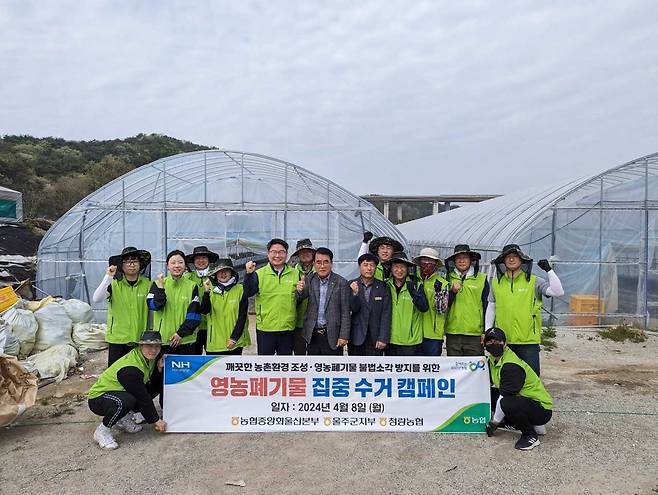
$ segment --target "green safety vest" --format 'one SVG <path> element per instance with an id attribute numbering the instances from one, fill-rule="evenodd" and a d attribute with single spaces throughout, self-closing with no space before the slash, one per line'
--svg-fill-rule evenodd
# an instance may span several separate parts
<path id="1" fill-rule="evenodd" d="M 442 284 L 442 288 L 447 286 L 447 281 L 436 272 L 424 280 L 419 277 L 419 281 L 422 285 L 429 304 L 429 310 L 421 314 L 421 322 L 423 330 L 423 337 L 426 339 L 443 340 L 444 336 L 445 322 L 445 315 L 437 313 L 435 305 L 435 289 L 434 285 L 437 280 Z"/>
<path id="2" fill-rule="evenodd" d="M 506 274 L 499 279 L 495 276 L 492 280 L 491 287 L 495 300 L 495 325 L 505 332 L 509 344 L 539 344 L 541 339 L 541 311 L 542 299 L 536 297 L 535 287 L 537 278 L 533 275 L 527 280 L 524 272 L 520 272 L 513 280 Z"/>
<path id="3" fill-rule="evenodd" d="M 551 410 L 553 406 L 551 397 L 535 372 L 508 347 L 506 347 L 502 355 L 497 359 L 493 356 L 489 355 L 489 363 L 492 381 L 495 388 L 500 388 L 500 373 L 503 365 L 507 363 L 513 363 L 522 367 L 525 372 L 525 381 L 519 395 L 539 402 L 544 409 Z"/>
<path id="4" fill-rule="evenodd" d="M 447 312 L 446 325 L 446 334 L 453 334 L 477 336 L 484 334 L 484 318 L 482 300 L 482 295 L 487 277 L 484 273 L 478 273 L 474 275 L 465 277 L 463 282 L 460 277 L 452 271 L 447 277 L 451 287 L 453 282 L 459 282 L 463 288 L 456 294 Z"/>
<path id="5" fill-rule="evenodd" d="M 408 346 L 421 344 L 423 340 L 423 336 L 422 313 L 415 306 L 405 283 L 398 295 L 398 293 L 394 284 L 394 279 L 390 278 L 388 282 L 390 292 L 392 299 L 392 311 L 391 320 L 390 343 L 398 345 Z"/>
<path id="6" fill-rule="evenodd" d="M 299 272 L 285 265 L 280 277 L 269 264 L 257 270 L 259 287 L 259 291 L 255 298 L 256 324 L 258 330 L 268 332 L 290 331 L 295 328 L 297 314 L 296 309 L 297 304 L 295 292 L 297 283 L 300 279 Z"/>
<path id="7" fill-rule="evenodd" d="M 187 312 L 188 308 L 191 303 L 194 290 L 196 284 L 189 279 L 182 277 L 178 280 L 174 279 L 170 274 L 164 280 L 164 288 L 166 296 L 166 303 L 164 308 L 159 311 L 154 311 L 154 316 L 153 329 L 161 334 L 163 343 L 168 343 L 173 334 L 177 332 L 180 327 L 186 319 Z M 186 336 L 181 339 L 181 345 L 196 342 L 196 329 L 193 334 Z"/>
<path id="8" fill-rule="evenodd" d="M 192 281 L 197 285 L 199 295 L 201 296 L 205 290 L 203 284 L 205 277 L 200 277 L 195 270 L 191 272 L 188 272 L 183 275 L 184 278 L 187 278 Z M 207 330 L 207 316 L 202 314 L 202 318 L 197 330 Z"/>
<path id="9" fill-rule="evenodd" d="M 295 324 L 296 328 L 301 328 L 304 326 L 304 322 L 307 310 L 309 298 L 307 298 L 297 303 L 296 310 L 296 322 Z M 313 266 L 308 274 L 303 271 L 301 264 L 297 264 L 294 269 L 298 271 L 300 279 L 302 275 L 307 276 L 314 272 L 314 268 Z"/>
<path id="10" fill-rule="evenodd" d="M 111 292 L 108 304 L 106 331 L 106 342 L 114 344 L 127 344 L 137 342 L 148 326 L 148 307 L 146 301 L 151 285 L 150 281 L 140 275 L 135 285 L 131 285 L 124 279 L 111 281 Z"/>
<path id="11" fill-rule="evenodd" d="M 386 281 L 385 277 L 384 276 L 384 270 L 383 265 L 379 262 L 376 267 L 375 271 L 374 278 L 381 281 Z"/>
<path id="12" fill-rule="evenodd" d="M 145 385 L 149 381 L 156 365 L 156 359 L 152 360 L 147 360 L 138 346 L 115 362 L 103 372 L 89 390 L 87 398 L 92 399 L 98 397 L 107 392 L 121 392 L 125 390 L 117 378 L 118 371 L 126 367 L 136 367 L 143 373 Z"/>
<path id="13" fill-rule="evenodd" d="M 227 291 L 217 293 L 213 290 L 209 293 L 211 305 L 211 311 L 208 317 L 208 332 L 205 349 L 210 352 L 221 352 L 228 351 L 227 342 L 233 332 L 239 316 L 239 307 L 244 291 L 243 284 L 236 284 Z M 242 335 L 235 344 L 234 348 L 246 347 L 251 344 L 250 335 L 248 329 L 248 317 L 245 321 L 244 328 Z"/>

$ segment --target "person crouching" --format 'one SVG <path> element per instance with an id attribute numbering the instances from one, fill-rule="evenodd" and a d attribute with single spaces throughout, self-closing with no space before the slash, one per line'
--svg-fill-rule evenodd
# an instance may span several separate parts
<path id="1" fill-rule="evenodd" d="M 161 349 L 161 338 L 159 332 L 145 331 L 139 341 L 138 346 L 116 361 L 100 375 L 88 392 L 88 404 L 91 412 L 104 418 L 94 432 L 94 439 L 102 449 L 111 450 L 118 448 L 118 444 L 111 433 L 113 427 L 131 434 L 142 430 L 142 425 L 135 423 L 130 412 L 135 411 L 141 413 L 147 422 L 155 426 L 156 431 L 162 432 L 166 431 L 166 424 L 160 417 L 153 403 L 154 392 L 157 388 L 150 387 L 150 379 L 156 367 L 161 371 L 163 364 L 157 359 Z"/>
<path id="2" fill-rule="evenodd" d="M 499 328 L 493 327 L 487 330 L 484 335 L 485 348 L 489 354 L 489 366 L 492 385 L 491 394 L 491 403 L 494 410 L 492 419 L 486 426 L 487 435 L 491 437 L 499 427 L 520 430 L 521 436 L 514 445 L 517 450 L 530 450 L 539 445 L 538 435 L 546 433 L 545 425 L 551 420 L 553 406 L 552 399 L 538 376 L 528 364 L 515 354 L 507 344 L 507 338 L 504 331 Z"/>

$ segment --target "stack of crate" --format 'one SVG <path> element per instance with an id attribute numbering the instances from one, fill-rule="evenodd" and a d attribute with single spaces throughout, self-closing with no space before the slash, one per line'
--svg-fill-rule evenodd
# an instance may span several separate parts
<path id="1" fill-rule="evenodd" d="M 573 294 L 570 298 L 570 312 L 575 314 L 570 315 L 570 324 L 574 326 L 595 326 L 599 324 L 599 320 L 597 314 L 605 315 L 605 302 L 596 295 L 582 294 Z M 577 313 L 585 313 L 582 315 Z"/>

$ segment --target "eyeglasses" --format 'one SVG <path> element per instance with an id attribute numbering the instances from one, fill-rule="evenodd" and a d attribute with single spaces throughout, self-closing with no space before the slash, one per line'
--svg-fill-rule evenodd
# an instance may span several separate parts
<path id="1" fill-rule="evenodd" d="M 286 255 L 287 252 L 284 250 L 270 250 L 269 253 L 273 255 Z"/>

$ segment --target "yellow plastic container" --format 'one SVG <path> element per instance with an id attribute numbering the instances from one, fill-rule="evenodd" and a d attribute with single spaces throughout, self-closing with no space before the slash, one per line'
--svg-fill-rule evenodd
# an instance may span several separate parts
<path id="1" fill-rule="evenodd" d="M 595 295 L 581 294 L 573 294 L 570 299 L 570 309 L 571 313 L 596 313 L 605 314 L 605 302 Z M 594 326 L 598 324 L 598 315 L 584 315 L 572 314 L 570 318 L 570 324 L 577 326 Z"/>
<path id="2" fill-rule="evenodd" d="M 13 306 L 18 302 L 18 297 L 12 288 L 13 287 L 4 287 L 0 289 L 0 313 L 2 313 L 9 309 Z"/>

